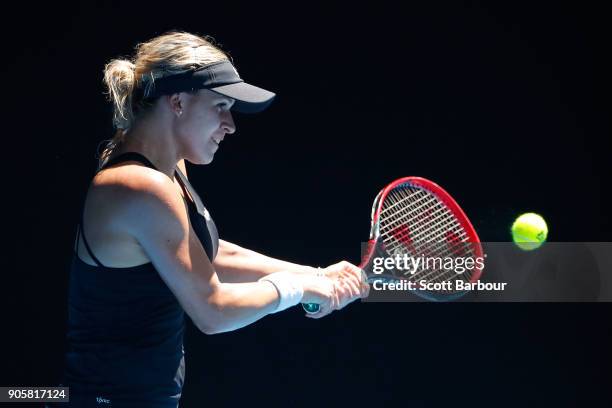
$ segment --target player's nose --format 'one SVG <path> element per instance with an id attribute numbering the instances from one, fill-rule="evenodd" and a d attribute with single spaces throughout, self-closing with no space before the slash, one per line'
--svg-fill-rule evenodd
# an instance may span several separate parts
<path id="1" fill-rule="evenodd" d="M 222 122 L 221 127 L 227 135 L 228 134 L 233 134 L 236 130 L 236 128 L 231 111 L 227 111 L 222 113 Z"/>

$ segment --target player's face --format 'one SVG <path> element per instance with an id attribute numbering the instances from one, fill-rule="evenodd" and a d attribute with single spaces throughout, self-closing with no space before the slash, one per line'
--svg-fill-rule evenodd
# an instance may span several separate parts
<path id="1" fill-rule="evenodd" d="M 196 93 L 185 98 L 183 104 L 183 112 L 177 123 L 177 132 L 181 142 L 181 149 L 184 157 L 189 161 L 195 164 L 207 164 L 212 162 L 214 155 L 225 135 L 234 133 L 236 129 L 230 109 L 234 102 L 232 98 L 227 97 L 206 89 L 202 89 Z"/>

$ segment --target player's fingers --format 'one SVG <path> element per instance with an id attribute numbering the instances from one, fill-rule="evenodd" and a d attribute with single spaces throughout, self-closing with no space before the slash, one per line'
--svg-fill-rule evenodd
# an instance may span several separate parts
<path id="1" fill-rule="evenodd" d="M 332 310 L 338 310 L 342 307 L 341 306 L 343 295 L 346 290 L 347 289 L 340 287 L 342 286 L 334 285 L 334 290 L 332 298 L 333 299 L 332 304 Z"/>
<path id="2" fill-rule="evenodd" d="M 349 297 L 353 300 L 361 295 L 360 284 L 360 282 L 354 279 L 350 279 L 343 282 L 343 286 L 345 287 Z"/>
<path id="3" fill-rule="evenodd" d="M 346 261 L 343 261 L 338 264 L 340 266 L 341 272 L 347 272 L 353 274 L 360 270 L 357 266 Z"/>
<path id="4" fill-rule="evenodd" d="M 347 262 L 348 263 L 344 263 L 342 269 L 342 273 L 347 274 L 354 274 L 358 268 L 354 265 L 351 264 Z"/>
<path id="5" fill-rule="evenodd" d="M 365 271 L 362 269 L 360 269 L 360 281 L 361 297 L 366 299 L 369 295 L 370 290 L 370 286 Z"/>
<path id="6" fill-rule="evenodd" d="M 370 286 L 368 282 L 367 277 L 363 271 L 362 272 L 360 282 L 360 293 L 362 298 L 365 298 L 369 296 Z"/>
<path id="7" fill-rule="evenodd" d="M 349 280 L 353 279 L 357 279 L 357 275 L 354 270 L 350 269 L 352 268 L 347 267 L 347 268 L 342 269 L 339 274 L 338 279 Z"/>
<path id="8" fill-rule="evenodd" d="M 359 283 L 355 282 L 346 282 L 345 284 L 347 288 L 345 292 L 345 296 L 342 301 L 342 308 L 349 304 L 362 297 L 361 289 Z"/>
<path id="9" fill-rule="evenodd" d="M 370 285 L 366 282 L 361 284 L 361 297 L 363 298 L 367 298 L 369 295 L 370 289 Z"/>
<path id="10" fill-rule="evenodd" d="M 339 310 L 341 309 L 352 300 L 351 290 L 347 287 L 338 285 L 337 291 L 338 297 L 338 303 L 336 309 Z"/>
<path id="11" fill-rule="evenodd" d="M 362 269 L 359 268 L 355 266 L 352 266 L 348 272 L 349 272 L 350 279 L 356 283 L 356 284 L 361 285 L 365 280 L 365 275 Z"/>
<path id="12" fill-rule="evenodd" d="M 353 296 L 358 297 L 364 297 L 365 293 L 368 289 L 367 286 L 366 288 L 367 284 L 362 278 L 361 273 L 357 276 L 353 275 L 347 282 L 350 286 L 353 291 L 352 297 Z"/>

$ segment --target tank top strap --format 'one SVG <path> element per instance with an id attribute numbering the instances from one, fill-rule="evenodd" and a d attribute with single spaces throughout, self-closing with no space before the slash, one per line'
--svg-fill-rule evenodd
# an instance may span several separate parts
<path id="1" fill-rule="evenodd" d="M 78 229 L 77 246 L 77 252 L 78 250 L 79 236 L 82 236 L 84 245 L 90 257 L 93 259 L 97 266 L 104 267 L 105 267 L 93 253 L 88 243 L 83 230 L 83 221 L 81 218 L 81 224 Z"/>
<path id="2" fill-rule="evenodd" d="M 197 193 L 195 193 L 195 190 L 187 178 L 178 167 L 175 170 L 175 175 L 178 175 L 177 179 L 183 190 L 191 199 L 191 200 L 195 205 L 198 213 L 202 214 L 206 211 L 205 207 Z"/>
<path id="3" fill-rule="evenodd" d="M 192 225 L 211 262 L 216 258 L 219 246 L 219 237 L 217 228 L 208 211 L 204 205 L 200 197 L 187 178 L 178 167 L 175 170 L 175 174 L 180 185 L 185 195 L 185 199 L 190 209 L 190 217 Z"/>
<path id="4" fill-rule="evenodd" d="M 98 172 L 105 168 L 121 162 L 132 161 L 137 161 L 147 167 L 157 170 L 150 160 L 140 153 L 136 152 L 125 152 L 107 161 L 98 171 Z M 94 254 L 86 238 L 84 231 L 84 201 L 83 203 L 83 207 L 81 211 L 81 220 L 78 228 L 77 243 L 77 252 L 78 254 L 79 238 L 82 236 L 85 247 L 89 255 L 96 264 L 101 267 L 105 267 Z"/>

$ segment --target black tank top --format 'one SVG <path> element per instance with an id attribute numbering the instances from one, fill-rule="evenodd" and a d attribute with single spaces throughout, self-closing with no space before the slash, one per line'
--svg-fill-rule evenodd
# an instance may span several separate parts
<path id="1" fill-rule="evenodd" d="M 155 407 L 177 407 L 184 381 L 185 368 L 183 338 L 185 325 L 183 309 L 151 263 L 129 268 L 105 267 L 93 254 L 83 233 L 83 216 L 78 236 L 82 238 L 90 256 L 98 266 L 92 266 L 82 261 L 75 252 L 70 273 L 68 308 L 68 330 L 67 335 L 68 349 L 65 358 L 63 385 L 70 387 L 71 398 L 94 407 L 140 406 Z M 218 234 L 215 225 L 197 194 L 185 177 L 177 167 L 175 174 L 186 196 L 192 198 L 195 203 L 187 199 L 190 223 L 212 263 L 218 250 Z M 138 153 L 131 152 L 117 156 L 105 164 L 103 168 L 125 161 L 137 161 L 150 168 L 156 169 L 147 158 Z"/>

